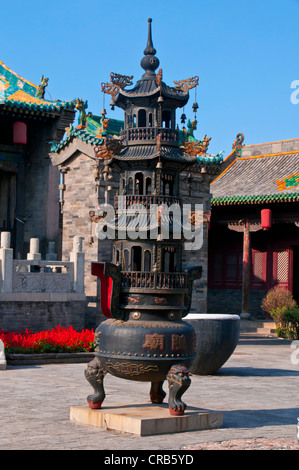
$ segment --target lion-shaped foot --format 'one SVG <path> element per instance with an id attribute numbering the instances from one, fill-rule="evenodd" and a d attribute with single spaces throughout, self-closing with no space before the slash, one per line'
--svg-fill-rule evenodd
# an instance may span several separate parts
<path id="1" fill-rule="evenodd" d="M 105 393 L 103 385 L 103 380 L 107 372 L 103 367 L 99 359 L 96 357 L 87 365 L 87 369 L 84 372 L 86 378 L 92 387 L 95 392 L 87 397 L 87 401 L 90 408 L 95 409 L 100 409 L 105 398 Z"/>
<path id="2" fill-rule="evenodd" d="M 189 387 L 191 383 L 191 380 L 189 376 L 189 370 L 183 365 L 175 365 L 171 367 L 168 373 L 167 378 L 169 386 L 169 411 L 171 415 L 179 416 L 184 414 L 186 407 L 186 405 L 181 399 L 182 396 Z"/>
<path id="3" fill-rule="evenodd" d="M 152 382 L 151 384 L 150 395 L 150 399 L 153 404 L 161 404 L 163 401 L 166 395 L 162 387 L 163 383 L 163 381 L 158 381 L 160 382 Z"/>

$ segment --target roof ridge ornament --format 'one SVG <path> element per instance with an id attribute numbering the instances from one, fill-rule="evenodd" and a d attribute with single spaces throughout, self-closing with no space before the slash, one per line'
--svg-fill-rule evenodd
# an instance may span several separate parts
<path id="1" fill-rule="evenodd" d="M 191 156 L 203 155 L 206 154 L 209 144 L 211 137 L 208 138 L 205 134 L 204 137 L 202 141 L 193 140 L 191 141 L 184 142 L 183 147 L 183 151 Z"/>
<path id="2" fill-rule="evenodd" d="M 160 87 L 162 83 L 163 74 L 162 69 L 161 67 L 156 75 L 156 82 L 157 86 L 159 86 Z"/>
<path id="3" fill-rule="evenodd" d="M 45 95 L 45 88 L 47 87 L 49 80 L 49 78 L 47 78 L 42 75 L 41 80 L 41 82 L 37 89 L 36 93 L 36 97 L 39 98 L 43 99 Z"/>
<path id="4" fill-rule="evenodd" d="M 232 147 L 232 148 L 235 152 L 237 156 L 237 157 L 241 157 L 242 153 L 242 149 L 244 145 L 243 143 L 245 138 L 243 133 L 239 132 L 236 137 L 236 139 L 233 144 Z"/>
<path id="5" fill-rule="evenodd" d="M 83 101 L 85 100 L 77 98 L 73 101 L 76 103 L 75 108 L 76 109 L 79 111 L 78 122 L 78 126 L 75 128 L 80 129 L 87 127 L 86 126 L 86 114 L 85 110 L 87 109 L 88 105 L 88 104 L 87 100 Z"/>

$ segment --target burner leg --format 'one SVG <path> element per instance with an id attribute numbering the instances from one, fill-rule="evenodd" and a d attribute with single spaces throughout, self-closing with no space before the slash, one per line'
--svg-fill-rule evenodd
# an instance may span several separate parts
<path id="1" fill-rule="evenodd" d="M 87 365 L 87 368 L 84 372 L 86 378 L 94 390 L 94 394 L 89 395 L 87 398 L 88 403 L 90 408 L 96 409 L 100 409 L 105 397 L 105 393 L 103 385 L 103 380 L 107 372 L 103 367 L 99 359 L 96 357 Z"/>
<path id="2" fill-rule="evenodd" d="M 161 381 L 157 382 L 151 382 L 150 397 L 152 403 L 154 404 L 158 404 L 162 403 L 166 395 L 162 387 L 164 381 Z"/>
<path id="3" fill-rule="evenodd" d="M 186 408 L 186 404 L 181 400 L 183 394 L 189 387 L 191 383 L 191 380 L 189 376 L 189 370 L 183 365 L 175 365 L 171 367 L 171 368 L 167 376 L 169 387 L 169 408 L 170 414 L 176 416 L 183 415 Z"/>

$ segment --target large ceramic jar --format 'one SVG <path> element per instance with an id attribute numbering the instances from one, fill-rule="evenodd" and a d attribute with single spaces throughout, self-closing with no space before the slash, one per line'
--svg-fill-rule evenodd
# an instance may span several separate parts
<path id="1" fill-rule="evenodd" d="M 196 357 L 192 362 L 190 368 L 191 373 L 197 375 L 208 375 L 216 373 L 226 362 L 230 357 L 234 351 L 239 341 L 240 323 L 240 316 L 231 314 L 189 314 L 183 319 L 193 326 L 196 336 Z"/>

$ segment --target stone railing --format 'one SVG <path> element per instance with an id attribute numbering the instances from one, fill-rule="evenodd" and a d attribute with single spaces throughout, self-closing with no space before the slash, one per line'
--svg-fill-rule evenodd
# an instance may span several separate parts
<path id="1" fill-rule="evenodd" d="M 30 251 L 27 255 L 27 260 L 13 260 L 13 251 L 10 247 L 10 232 L 2 232 L 0 254 L 1 267 L 0 271 L 1 277 L 1 293 L 53 293 L 57 292 L 62 293 L 84 293 L 84 254 L 82 251 L 82 237 L 74 237 L 73 250 L 70 255 L 70 262 L 56 261 L 57 256 L 54 252 L 54 248 L 53 243 L 50 243 L 48 253 L 45 260 L 41 260 L 41 255 L 39 252 L 39 239 L 33 237 L 30 241 Z"/>
<path id="2" fill-rule="evenodd" d="M 34 293 L 41 292 L 74 292 L 74 263 L 70 262 L 45 261 L 13 260 L 12 292 L 30 292 Z"/>
<path id="3" fill-rule="evenodd" d="M 167 205 L 169 207 L 174 204 L 177 204 L 181 206 L 181 198 L 173 196 L 157 195 L 124 195 L 122 196 L 115 196 L 114 201 L 114 208 L 116 212 L 121 206 L 122 203 L 125 207 L 122 207 L 128 209 L 134 204 L 142 204 L 146 209 L 150 209 L 150 206 L 156 204 L 159 206 L 163 204 Z M 120 198 L 125 198 L 121 200 L 121 205 L 120 202 Z"/>
<path id="4" fill-rule="evenodd" d="M 121 288 L 130 288 L 153 289 L 187 289 L 187 273 L 168 273 L 154 272 L 156 273 L 148 272 L 126 271 L 122 272 L 121 279 Z"/>
<path id="5" fill-rule="evenodd" d="M 155 144 L 157 140 L 158 135 L 161 135 L 161 145 L 168 145 L 177 146 L 179 143 L 179 131 L 175 129 L 165 128 L 160 128 L 156 127 L 150 128 L 132 128 L 123 130 L 120 134 L 124 141 L 126 145 L 143 144 Z"/>

